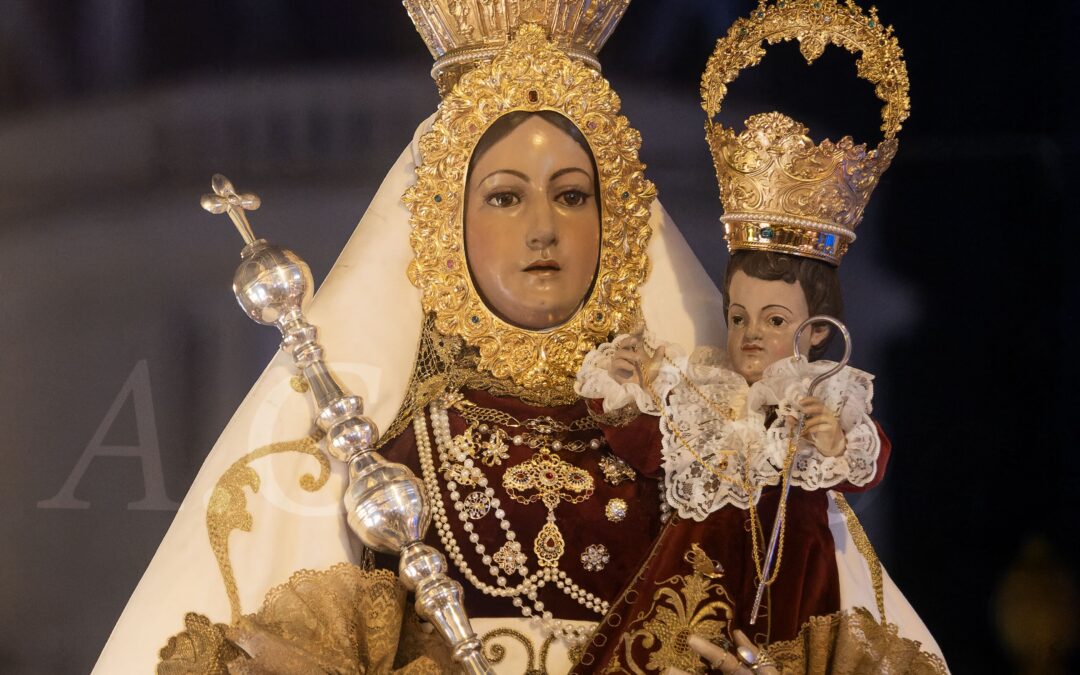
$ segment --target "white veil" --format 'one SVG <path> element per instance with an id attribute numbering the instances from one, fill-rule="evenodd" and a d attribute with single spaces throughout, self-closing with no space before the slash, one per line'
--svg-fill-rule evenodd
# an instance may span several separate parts
<path id="1" fill-rule="evenodd" d="M 301 569 L 322 569 L 355 558 L 354 540 L 344 520 L 341 499 L 347 480 L 344 466 L 335 462 L 325 483 L 319 486 L 321 466 L 311 446 L 298 443 L 312 432 L 313 408 L 308 395 L 293 390 L 291 357 L 280 351 L 256 382 L 207 457 L 174 520 L 115 627 L 95 667 L 94 673 L 152 672 L 169 637 L 183 631 L 185 613 L 194 612 L 225 624 L 238 612 L 257 612 L 267 591 Z M 420 125 L 412 141 L 392 167 L 305 315 L 318 327 L 330 366 L 346 387 L 365 398 L 366 412 L 383 430 L 391 424 L 405 396 L 420 335 L 423 318 L 419 290 L 410 283 L 405 272 L 411 259 L 409 211 L 400 199 L 414 180 L 419 157 L 418 140 L 431 125 L 431 118 Z M 659 339 L 684 345 L 723 344 L 722 297 L 657 200 L 651 209 L 650 276 L 640 290 L 646 323 Z M 236 598 L 231 603 L 220 560 L 231 562 Z"/>

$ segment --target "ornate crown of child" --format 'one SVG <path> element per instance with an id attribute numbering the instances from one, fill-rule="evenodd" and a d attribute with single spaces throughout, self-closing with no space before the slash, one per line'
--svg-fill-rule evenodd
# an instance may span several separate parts
<path id="1" fill-rule="evenodd" d="M 600 66 L 596 56 L 622 17 L 631 0 L 403 0 L 404 6 L 435 60 L 431 73 L 441 93 L 445 94 L 467 69 L 479 62 L 489 61 L 505 45 L 520 26 L 526 23 L 535 23 L 545 29 L 548 39 L 570 56 L 599 70 Z"/>
<path id="2" fill-rule="evenodd" d="M 737 20 L 717 45 L 709 60 L 701 84 L 702 106 L 707 114 L 706 131 L 721 194 L 726 240 L 730 251 L 749 249 L 799 255 L 838 265 L 850 245 L 872 192 L 898 149 L 896 135 L 909 113 L 909 82 L 903 55 L 892 28 L 882 26 L 873 7 L 867 15 L 850 0 L 842 5 L 835 0 L 762 0 L 751 16 Z M 856 62 L 858 76 L 874 84 L 877 97 L 885 102 L 882 112 L 884 139 L 873 151 L 846 136 L 836 143 L 826 140 L 815 146 L 806 127 L 779 111 L 750 116 L 740 134 L 715 120 L 730 84 L 743 69 L 758 64 L 765 53 L 765 44 L 798 39 L 801 53 L 809 64 L 818 58 L 830 42 L 860 55 Z"/>

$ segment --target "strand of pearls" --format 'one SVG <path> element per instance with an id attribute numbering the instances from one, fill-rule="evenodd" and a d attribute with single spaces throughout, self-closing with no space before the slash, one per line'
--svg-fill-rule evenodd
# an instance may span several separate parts
<path id="1" fill-rule="evenodd" d="M 525 617 L 539 620 L 545 633 L 563 640 L 572 646 L 584 644 L 590 636 L 585 629 L 553 618 L 551 612 L 544 609 L 544 603 L 536 598 L 538 590 L 551 583 L 578 602 L 601 616 L 608 612 L 610 604 L 579 586 L 563 571 L 556 568 L 544 568 L 530 575 L 525 565 L 521 565 L 516 572 L 525 579 L 513 587 L 480 542 L 461 501 L 454 481 L 447 482 L 447 489 L 470 540 L 496 582 L 494 586 L 479 579 L 467 563 L 453 534 L 440 488 L 425 414 L 421 412 L 414 416 L 414 428 L 423 478 L 429 497 L 438 534 L 448 556 L 467 580 L 482 593 L 494 597 L 510 597 L 514 606 L 519 608 Z M 432 403 L 429 409 L 432 421 L 432 430 L 439 452 L 441 462 L 445 463 L 452 453 L 453 443 L 447 411 L 436 403 Z M 516 541 L 516 536 L 485 476 L 481 473 L 476 484 L 491 501 L 491 505 L 508 542 Z M 467 469 L 472 467 L 472 458 L 465 458 L 462 463 Z M 531 603 L 526 604 L 522 596 Z"/>

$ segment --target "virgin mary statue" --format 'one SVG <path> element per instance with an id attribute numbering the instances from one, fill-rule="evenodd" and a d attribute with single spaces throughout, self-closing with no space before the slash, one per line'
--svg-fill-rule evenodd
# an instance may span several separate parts
<path id="1" fill-rule="evenodd" d="M 611 451 L 648 442 L 619 433 L 624 420 L 592 412 L 573 391 L 574 376 L 590 349 L 644 322 L 658 339 L 683 344 L 720 344 L 724 327 L 721 297 L 662 208 L 638 158 L 640 136 L 619 113 L 620 101 L 600 72 L 596 55 L 620 19 L 629 1 L 406 0 L 405 6 L 436 59 L 433 74 L 444 99 L 396 161 L 308 310 L 336 376 L 366 401 L 367 413 L 382 431 L 382 455 L 410 466 L 422 479 L 435 516 L 426 541 L 445 552 L 489 661 L 501 672 L 562 672 L 638 566 L 665 516 L 658 482 L 638 474 Z M 101 654 L 94 672 L 439 672 L 446 655 L 409 612 L 389 562 L 365 552 L 347 527 L 341 504 L 347 472 L 326 458 L 312 424 L 313 410 L 288 356 L 280 352 L 263 373 L 214 446 Z"/>

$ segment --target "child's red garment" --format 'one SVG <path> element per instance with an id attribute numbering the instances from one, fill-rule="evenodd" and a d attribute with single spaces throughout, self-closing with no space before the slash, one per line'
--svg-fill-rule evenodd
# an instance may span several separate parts
<path id="1" fill-rule="evenodd" d="M 681 654 L 696 658 L 685 645 L 690 632 L 729 640 L 734 629 L 741 629 L 757 644 L 793 639 L 808 618 L 836 613 L 840 608 L 840 592 L 834 541 L 829 526 L 827 491 L 791 488 L 779 575 L 766 594 L 757 622 L 751 627 L 749 617 L 758 582 L 752 547 L 750 511 L 726 505 L 699 522 L 673 516 L 654 541 L 641 568 L 619 596 L 582 655 L 574 673 L 600 672 L 609 666 L 659 672 L 669 665 L 678 665 Z M 625 427 L 604 429 L 611 451 L 647 477 L 662 477 L 660 443 L 646 449 L 639 439 L 655 433 L 656 417 L 641 415 Z M 765 487 L 756 508 L 760 518 L 759 551 L 764 548 L 775 518 L 780 487 Z M 858 488 L 844 482 L 835 488 L 843 491 L 866 491 L 882 480 L 891 445 L 878 426 L 881 448 L 874 480 Z M 596 410 L 601 402 L 589 401 Z"/>

